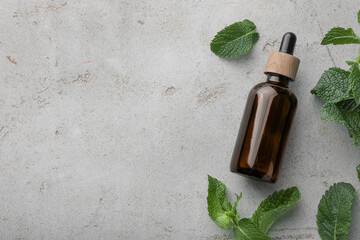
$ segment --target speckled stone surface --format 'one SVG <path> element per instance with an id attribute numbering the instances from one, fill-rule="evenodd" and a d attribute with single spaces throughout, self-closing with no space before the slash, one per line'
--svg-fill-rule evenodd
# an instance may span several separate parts
<path id="1" fill-rule="evenodd" d="M 293 209 L 274 224 L 268 234 L 275 239 L 320 239 L 317 233 L 315 217 L 319 200 L 326 189 L 335 182 L 342 181 L 351 182 L 360 194 L 355 168 L 359 161 L 360 148 L 353 146 L 345 127 L 320 120 L 319 112 L 322 102 L 309 93 L 325 69 L 334 66 L 346 68 L 345 60 L 356 58 L 358 47 L 354 45 L 325 47 L 320 44 L 323 35 L 333 26 L 353 27 L 359 35 L 360 27 L 357 23 L 358 1 L 262 0 L 245 1 L 227 0 L 208 1 L 202 0 L 163 1 L 157 0 L 106 0 L 102 1 L 58 0 L 2 0 L 0 6 L 0 239 L 196 239 L 201 240 L 232 239 L 232 234 L 217 227 L 206 214 L 207 173 L 227 183 L 229 197 L 234 200 L 234 193 L 244 192 L 239 205 L 241 217 L 249 217 L 263 198 L 276 190 L 296 185 L 302 193 L 302 199 Z M 229 172 L 229 163 L 248 92 L 254 85 L 266 79 L 262 72 L 269 51 L 278 50 L 282 34 L 291 30 L 299 36 L 295 55 L 302 60 L 297 79 L 290 87 L 297 95 L 299 103 L 282 166 L 279 181 L 274 185 L 256 182 Z M 220 59 L 210 51 L 209 45 L 215 33 L 227 25 L 246 18 L 251 19 L 258 27 L 260 39 L 251 52 L 230 60 Z M 360 234 L 360 203 L 357 195 L 353 210 L 350 239 L 358 239 Z"/>

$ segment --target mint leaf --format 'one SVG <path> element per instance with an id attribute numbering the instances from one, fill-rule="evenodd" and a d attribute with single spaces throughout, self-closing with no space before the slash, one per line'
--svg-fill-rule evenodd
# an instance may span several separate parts
<path id="1" fill-rule="evenodd" d="M 333 67 L 325 71 L 322 75 L 316 86 L 311 90 L 311 94 L 316 94 L 320 99 L 326 102 L 335 103 L 345 99 L 349 97 L 348 91 L 349 89 L 348 84 L 348 80 L 349 72 L 342 69 Z"/>
<path id="2" fill-rule="evenodd" d="M 353 139 L 355 145 L 360 145 L 360 51 L 356 61 L 345 61 L 351 67 L 349 72 L 338 68 L 331 68 L 324 72 L 314 89 L 310 92 L 317 95 L 326 103 L 321 109 L 321 118 L 325 120 L 332 121 L 339 123 L 347 127 L 350 135 Z M 341 44 L 349 44 L 353 43 L 360 44 L 360 37 L 355 34 L 352 28 L 347 29 L 339 27 L 335 27 L 328 32 L 322 41 L 322 45 L 332 44 L 336 45 Z M 357 15 L 359 24 L 360 24 L 360 10 Z"/>
<path id="3" fill-rule="evenodd" d="M 249 219 L 244 218 L 240 220 L 238 225 L 233 229 L 234 235 L 234 239 L 237 240 L 271 240 L 271 238 L 266 235 L 257 227 L 255 223 L 254 223 Z"/>
<path id="4" fill-rule="evenodd" d="M 343 110 L 350 111 L 360 112 L 360 105 L 356 103 L 354 99 L 352 98 L 348 98 L 350 99 L 347 99 L 343 101 L 336 103 L 336 106 Z"/>
<path id="5" fill-rule="evenodd" d="M 225 28 L 219 32 L 217 34 L 214 38 L 211 43 L 211 49 L 216 55 L 220 57 L 227 58 L 235 56 L 243 53 L 251 49 L 255 43 L 259 40 L 259 34 L 255 31 L 256 27 L 254 23 L 247 19 L 243 21 L 237 22 Z"/>
<path id="6" fill-rule="evenodd" d="M 230 203 L 225 196 L 226 186 L 220 181 L 208 175 L 208 183 L 209 181 L 207 201 L 208 205 L 208 212 L 211 219 L 220 227 L 224 229 L 229 229 L 235 225 L 233 220 L 235 216 L 232 212 L 232 207 Z"/>
<path id="7" fill-rule="evenodd" d="M 340 108 L 336 105 L 331 103 L 327 103 L 321 108 L 320 112 L 321 118 L 328 121 L 332 121 L 343 125 L 347 127 L 350 135 L 353 139 L 355 145 L 360 145 L 360 113 L 358 112 L 352 111 L 354 112 L 347 111 Z"/>
<path id="8" fill-rule="evenodd" d="M 278 192 L 273 193 L 273 194 L 263 201 L 261 203 L 251 218 L 254 223 L 258 226 L 260 230 L 266 233 L 276 219 L 282 215 L 286 212 L 300 199 L 301 195 L 297 187 L 293 187 L 281 190 Z"/>
<path id="9" fill-rule="evenodd" d="M 358 174 L 359 182 L 360 180 L 360 164 L 359 164 L 356 169 Z"/>
<path id="10" fill-rule="evenodd" d="M 351 66 L 357 62 L 351 61 L 346 61 L 346 63 L 350 66 Z"/>
<path id="11" fill-rule="evenodd" d="M 332 28 L 325 36 L 321 43 L 322 45 L 335 44 L 333 45 L 350 44 L 354 43 L 356 44 L 360 44 L 360 38 L 357 36 L 355 34 L 352 28 L 344 29 L 346 28 L 336 27 L 334 28 Z"/>
<path id="12" fill-rule="evenodd" d="M 239 201 L 242 197 L 242 192 L 240 195 L 236 195 L 237 198 L 235 202 L 232 207 L 232 210 L 231 210 L 234 215 L 236 216 L 236 218 L 237 222 L 240 218 L 240 217 L 236 209 L 237 206 Z"/>
<path id="13" fill-rule="evenodd" d="M 236 195 L 237 198 L 235 202 L 232 207 L 232 211 L 236 211 L 236 208 L 240 199 L 242 198 L 242 192 L 240 195 Z"/>
<path id="14" fill-rule="evenodd" d="M 350 70 L 350 74 L 349 76 L 348 83 L 355 101 L 358 104 L 360 104 L 360 67 L 359 63 L 354 63 L 356 64 L 353 64 Z"/>
<path id="15" fill-rule="evenodd" d="M 246 218 L 240 219 L 239 214 L 236 209 L 239 201 L 242 197 L 242 194 L 236 196 L 236 200 L 232 206 L 225 196 L 226 187 L 222 182 L 208 175 L 208 179 L 209 183 L 207 200 L 208 206 L 208 212 L 211 219 L 220 227 L 224 229 L 228 229 L 233 228 L 234 236 L 235 240 L 271 240 L 271 238 L 265 234 L 275 220 L 293 206 L 300 198 L 299 190 L 295 187 L 290 188 L 276 192 L 263 201 L 253 215 L 251 219 Z"/>
<path id="16" fill-rule="evenodd" d="M 348 235 L 351 219 L 351 209 L 353 200 L 355 196 L 355 190 L 351 184 L 347 183 L 339 182 L 341 183 L 335 183 L 323 196 L 318 206 L 317 221 L 318 230 L 319 234 L 323 240 L 346 240 Z"/>

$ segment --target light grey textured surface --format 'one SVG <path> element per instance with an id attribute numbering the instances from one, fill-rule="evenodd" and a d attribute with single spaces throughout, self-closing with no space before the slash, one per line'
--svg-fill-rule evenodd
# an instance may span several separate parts
<path id="1" fill-rule="evenodd" d="M 309 93 L 325 69 L 332 66 L 346 67 L 344 61 L 354 59 L 358 50 L 356 45 L 324 47 L 319 44 L 324 34 L 333 26 L 353 27 L 360 34 L 356 19 L 359 1 L 259 0 L 248 1 L 222 0 L 213 1 L 197 0 L 170 1 L 150 0 L 58 1 L 2 0 L 0 6 L 0 239 L 232 239 L 231 233 L 218 228 L 208 217 L 206 207 L 207 173 L 221 180 L 228 185 L 228 195 L 234 200 L 234 193 L 243 192 L 243 198 L 238 205 L 242 217 L 249 217 L 261 200 L 274 191 L 297 184 L 302 194 L 301 202 L 272 227 L 269 233 L 274 239 L 319 239 L 316 228 L 317 205 L 322 195 L 329 186 L 338 181 L 348 181 L 360 192 L 355 170 L 359 157 L 360 149 L 353 146 L 345 127 L 320 120 L 319 113 L 321 102 Z M 229 172 L 229 163 L 248 92 L 256 84 L 266 79 L 262 72 L 269 51 L 278 49 L 282 34 L 293 30 L 298 36 L 298 44 L 295 53 L 302 61 L 297 80 L 291 87 L 298 97 L 299 104 L 278 182 L 274 185 L 255 182 Z M 260 39 L 251 52 L 240 58 L 225 60 L 216 57 L 209 49 L 209 43 L 218 30 L 234 22 L 249 18 L 259 27 Z M 360 239 L 360 203 L 356 196 L 350 240 Z"/>

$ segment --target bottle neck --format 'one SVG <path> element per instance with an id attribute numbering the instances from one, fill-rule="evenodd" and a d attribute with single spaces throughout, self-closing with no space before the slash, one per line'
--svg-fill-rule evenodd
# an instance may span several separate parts
<path id="1" fill-rule="evenodd" d="M 279 85 L 286 87 L 288 87 L 288 82 L 289 84 L 290 79 L 284 76 L 277 74 L 271 73 L 267 73 L 267 78 L 266 82 L 269 82 L 274 84 Z"/>

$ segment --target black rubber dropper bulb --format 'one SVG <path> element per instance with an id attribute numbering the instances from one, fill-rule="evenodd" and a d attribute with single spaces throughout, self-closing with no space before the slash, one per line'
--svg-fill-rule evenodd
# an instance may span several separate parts
<path id="1" fill-rule="evenodd" d="M 295 34 L 291 32 L 288 32 L 283 35 L 283 36 L 281 44 L 279 51 L 280 52 L 286 53 L 292 55 L 294 51 L 297 38 Z"/>

